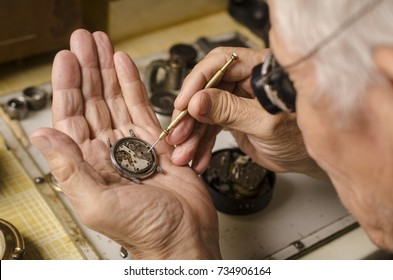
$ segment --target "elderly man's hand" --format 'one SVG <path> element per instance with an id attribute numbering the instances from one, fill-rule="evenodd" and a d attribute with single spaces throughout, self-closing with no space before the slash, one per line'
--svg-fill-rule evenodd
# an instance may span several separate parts
<path id="1" fill-rule="evenodd" d="M 160 166 L 165 171 L 161 174 L 155 174 L 141 184 L 135 184 L 116 173 L 111 164 L 107 142 L 108 138 L 113 142 L 122 137 L 129 136 L 129 129 L 133 130 L 137 136 L 152 144 L 161 131 L 156 117 L 149 104 L 146 92 L 135 66 L 130 58 L 123 52 L 114 53 L 111 43 L 106 35 L 101 32 L 91 34 L 84 30 L 76 30 L 71 38 L 71 51 L 60 51 L 54 61 L 52 75 L 53 97 L 53 124 L 55 129 L 43 128 L 33 133 L 30 138 L 32 143 L 43 153 L 48 162 L 52 172 L 84 223 L 89 227 L 106 235 L 119 243 L 137 258 L 174 258 L 178 259 L 219 258 L 218 231 L 217 215 L 208 193 L 195 172 L 190 168 L 173 165 L 170 158 L 174 148 L 163 141 L 156 149 Z"/>
<path id="2" fill-rule="evenodd" d="M 178 112 L 188 107 L 191 117 L 184 119 L 166 139 L 170 143 L 177 146 L 172 156 L 173 164 L 182 165 L 192 160 L 192 166 L 197 173 L 201 173 L 207 168 L 217 133 L 223 128 L 230 129 L 240 148 L 262 166 L 277 172 L 300 172 L 316 177 L 325 177 L 324 173 L 306 153 L 301 133 L 297 126 L 295 114 L 281 114 L 273 116 L 266 112 L 255 98 L 252 92 L 250 81 L 252 68 L 263 61 L 266 51 L 262 51 L 243 48 L 230 48 L 220 47 L 209 53 L 192 71 L 187 77 L 184 83 L 179 96 L 176 101 L 175 106 Z M 234 51 L 240 57 L 227 71 L 220 82 L 213 89 L 203 89 L 204 85 L 227 60 Z"/>

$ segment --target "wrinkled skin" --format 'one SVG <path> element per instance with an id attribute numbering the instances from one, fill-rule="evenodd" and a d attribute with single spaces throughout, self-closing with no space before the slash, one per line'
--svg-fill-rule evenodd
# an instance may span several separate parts
<path id="1" fill-rule="evenodd" d="M 61 185 L 63 191 L 73 205 L 82 221 L 89 227 L 108 236 L 123 246 L 137 258 L 144 259 L 205 259 L 220 258 L 218 239 L 218 226 L 217 215 L 208 193 L 195 172 L 187 166 L 176 166 L 169 160 L 174 148 L 163 141 L 156 148 L 160 165 L 164 171 L 162 174 L 155 174 L 140 184 L 135 184 L 117 174 L 111 166 L 107 141 L 108 137 L 113 144 L 117 139 L 129 135 L 129 129 L 133 130 L 137 136 L 151 143 L 159 136 L 160 130 L 158 121 L 148 102 L 147 95 L 136 68 L 131 59 L 123 52 L 114 53 L 111 43 L 106 35 L 101 32 L 91 34 L 84 30 L 76 30 L 71 37 L 71 51 L 60 51 L 54 59 L 52 75 L 53 97 L 53 128 L 42 128 L 32 134 L 30 140 L 44 155 L 54 175 Z"/>
<path id="2" fill-rule="evenodd" d="M 349 119 L 338 125 L 338 115 L 335 111 L 334 100 L 326 97 L 316 102 L 312 94 L 316 91 L 315 78 L 311 59 L 290 69 L 289 74 L 297 91 L 297 115 L 299 128 L 301 129 L 308 152 L 326 172 L 334 185 L 345 207 L 353 214 L 370 238 L 378 246 L 393 252 L 393 129 L 391 125 L 393 118 L 392 110 L 393 104 L 393 88 L 392 83 L 367 88 L 367 92 L 363 103 L 357 108 Z M 270 37 L 271 46 L 280 65 L 286 65 L 300 58 L 300 55 L 286 47 L 274 25 L 274 1 L 270 1 L 270 9 L 273 13 Z M 393 82 L 393 47 L 382 47 L 375 50 L 374 59 L 378 67 L 389 80 Z"/>
<path id="3" fill-rule="evenodd" d="M 199 174 L 208 166 L 216 134 L 223 128 L 231 130 L 241 148 L 260 164 L 275 171 L 301 172 L 316 177 L 323 177 L 327 172 L 344 204 L 358 220 L 372 240 L 379 246 L 393 251 L 393 174 L 393 133 L 390 124 L 392 120 L 393 90 L 392 84 L 369 89 L 364 103 L 347 127 L 336 127 L 332 100 L 325 99 L 315 104 L 312 97 L 315 88 L 312 64 L 307 62 L 291 69 L 289 74 L 298 92 L 297 114 L 272 116 L 265 112 L 252 96 L 249 80 L 252 67 L 264 60 L 265 51 L 221 48 L 215 50 L 199 63 L 186 79 L 176 103 L 176 114 L 188 106 L 190 114 L 165 141 L 160 142 L 156 148 L 164 174 L 155 174 L 141 185 L 136 185 L 116 174 L 111 166 L 106 141 L 109 137 L 112 142 L 128 134 L 130 128 L 141 138 L 152 144 L 160 132 L 158 122 L 148 103 L 145 90 L 135 67 L 129 57 L 123 53 L 114 53 L 108 39 L 103 33 L 90 33 L 79 30 L 71 37 L 71 51 L 60 52 L 54 61 L 52 82 L 54 91 L 53 108 L 54 129 L 40 129 L 31 136 L 31 142 L 41 150 L 64 191 L 85 224 L 117 241 L 138 258 L 219 258 L 217 216 L 208 194 L 193 170 L 185 165 L 193 159 L 192 168 Z M 274 28 L 274 18 L 272 18 L 271 42 L 273 51 L 280 64 L 285 65 L 297 59 L 298 55 L 285 48 Z M 215 71 L 223 65 L 234 50 L 241 58 L 229 69 L 215 89 L 201 90 Z M 388 47 L 375 50 L 375 61 L 385 75 L 393 81 L 393 49 Z"/>
<path id="4" fill-rule="evenodd" d="M 192 160 L 192 167 L 198 173 L 202 173 L 207 167 L 211 157 L 211 153 L 217 133 L 223 128 L 231 130 L 240 148 L 256 162 L 264 167 L 277 172 L 301 172 L 317 178 L 326 178 L 324 173 L 309 156 L 305 149 L 301 133 L 296 124 L 296 115 L 283 113 L 274 116 L 265 111 L 254 97 L 250 82 L 252 68 L 262 62 L 267 50 L 256 50 L 241 48 L 232 48 L 220 47 L 209 53 L 192 71 L 185 80 L 179 95 L 175 103 L 175 116 L 187 106 L 191 117 L 181 122 L 167 138 L 168 143 L 177 145 L 171 159 L 175 164 L 182 165 Z M 215 87 L 208 89 L 202 89 L 209 78 L 226 62 L 234 51 L 239 57 L 239 61 L 235 61 Z"/>
<path id="5" fill-rule="evenodd" d="M 348 123 L 341 127 L 336 125 L 338 116 L 335 112 L 334 100 L 324 98 L 315 103 L 314 94 L 317 90 L 315 75 L 311 59 L 289 69 L 289 74 L 297 91 L 297 115 L 288 115 L 272 116 L 266 113 L 252 96 L 249 82 L 252 67 L 262 61 L 265 52 L 245 49 L 235 49 L 221 48 L 213 51 L 192 71 L 185 81 L 175 105 L 176 109 L 175 115 L 188 106 L 191 118 L 180 124 L 167 139 L 169 143 L 177 145 L 171 159 L 175 164 L 182 165 L 192 159 L 194 171 L 200 173 L 207 167 L 216 134 L 223 127 L 231 130 L 241 148 L 257 162 L 265 167 L 278 172 L 290 171 L 304 173 L 321 179 L 327 175 L 334 185 L 343 203 L 359 222 L 374 243 L 393 252 L 393 130 L 390 125 L 393 116 L 390 111 L 393 105 L 392 84 L 369 88 L 364 103 L 357 109 Z M 281 65 L 289 65 L 302 56 L 287 47 L 275 28 L 274 9 L 274 1 L 269 1 L 271 20 L 270 43 L 276 58 Z M 376 49 L 374 60 L 389 80 L 393 80 L 393 52 L 391 47 Z M 215 89 L 202 89 L 207 81 L 225 62 L 233 51 L 240 57 L 227 72 Z"/>
<path id="6" fill-rule="evenodd" d="M 331 100 L 324 100 L 318 105 L 312 103 L 307 91 L 303 91 L 304 96 L 299 98 L 299 104 L 298 123 L 303 133 L 306 145 L 310 154 L 328 174 L 346 208 L 353 214 L 370 238 L 378 246 L 393 252 L 393 130 L 389 124 L 393 121 L 391 110 L 393 103 L 393 88 L 390 84 L 376 88 L 370 88 L 367 93 L 364 104 L 346 127 L 338 127 L 334 125 L 337 115 L 331 112 L 332 105 Z M 387 54 L 382 49 L 377 52 L 378 61 Z M 390 79 L 393 79 L 393 72 L 390 67 Z M 393 53 L 391 49 L 390 60 L 393 63 Z M 387 65 L 382 61 L 381 69 Z"/>

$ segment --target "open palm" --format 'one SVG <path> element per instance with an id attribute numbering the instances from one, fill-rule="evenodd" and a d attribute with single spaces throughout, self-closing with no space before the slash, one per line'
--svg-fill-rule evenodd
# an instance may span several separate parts
<path id="1" fill-rule="evenodd" d="M 149 104 L 146 92 L 137 70 L 131 59 L 123 52 L 114 53 L 111 43 L 106 34 L 99 32 L 92 34 L 84 30 L 76 30 L 71 37 L 71 51 L 60 51 L 55 58 L 52 71 L 53 103 L 52 107 L 54 129 L 42 128 L 32 134 L 30 141 L 39 148 L 46 158 L 53 174 L 59 182 L 81 219 L 87 226 L 104 234 L 116 241 L 138 258 L 169 258 L 186 259 L 219 257 L 217 216 L 208 193 L 197 175 L 187 166 L 174 166 L 170 159 L 173 147 L 162 141 L 155 148 L 163 173 L 153 175 L 141 184 L 136 184 L 120 176 L 112 167 L 109 155 L 108 138 L 113 143 L 118 139 L 129 135 L 130 128 L 138 137 L 152 144 L 160 132 L 159 123 Z"/>

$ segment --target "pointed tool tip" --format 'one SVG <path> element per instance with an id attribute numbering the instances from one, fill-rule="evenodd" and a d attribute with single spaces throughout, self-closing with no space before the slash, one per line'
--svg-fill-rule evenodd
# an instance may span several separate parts
<path id="1" fill-rule="evenodd" d="M 157 141 L 149 148 L 148 152 L 150 152 L 152 149 L 153 151 L 153 149 L 160 140 L 161 139 L 157 139 Z"/>

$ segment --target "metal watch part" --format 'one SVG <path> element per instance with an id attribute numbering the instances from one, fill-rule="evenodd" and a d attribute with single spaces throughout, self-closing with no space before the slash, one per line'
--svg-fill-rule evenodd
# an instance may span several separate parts
<path id="1" fill-rule="evenodd" d="M 125 137 L 118 140 L 112 145 L 109 138 L 108 142 L 110 149 L 110 157 L 112 165 L 117 172 L 124 177 L 136 183 L 141 183 L 142 180 L 150 176 L 155 172 L 161 173 L 163 171 L 158 164 L 157 156 L 155 152 L 147 142 L 138 138 L 132 130 L 130 130 L 130 137 Z"/>
<path id="2" fill-rule="evenodd" d="M 208 168 L 201 176 L 207 187 L 215 206 L 218 211 L 231 215 L 246 215 L 255 213 L 267 207 L 271 200 L 273 192 L 275 180 L 275 173 L 264 168 L 255 163 L 250 157 L 246 155 L 238 148 L 230 148 L 216 151 L 212 155 L 211 161 Z"/>
<path id="3" fill-rule="evenodd" d="M 29 87 L 23 90 L 23 96 L 26 100 L 28 109 L 33 111 L 40 110 L 44 108 L 45 108 L 47 101 L 47 97 L 48 95 L 46 91 L 37 87 Z"/>
<path id="4" fill-rule="evenodd" d="M 9 99 L 5 105 L 5 110 L 11 119 L 22 120 L 26 118 L 28 114 L 28 109 L 26 99 L 23 97 L 15 97 L 17 98 L 13 98 Z"/>
<path id="5" fill-rule="evenodd" d="M 17 260 L 22 259 L 25 251 L 25 244 L 23 239 L 16 227 L 6 220 L 0 219 L 0 260 Z"/>
<path id="6" fill-rule="evenodd" d="M 45 181 L 48 182 L 53 189 L 58 192 L 62 192 L 62 189 L 60 184 L 57 180 L 53 175 L 52 173 L 49 173 L 44 176 Z"/>

